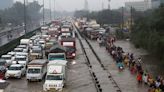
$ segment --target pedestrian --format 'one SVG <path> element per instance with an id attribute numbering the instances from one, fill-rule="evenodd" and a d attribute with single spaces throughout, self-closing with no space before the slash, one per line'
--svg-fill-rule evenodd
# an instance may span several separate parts
<path id="1" fill-rule="evenodd" d="M 159 88 L 155 88 L 155 92 L 162 92 L 162 90 L 158 87 Z"/>
<path id="2" fill-rule="evenodd" d="M 156 80 L 155 83 L 155 87 L 158 88 L 159 88 L 161 84 L 160 80 Z"/>
<path id="3" fill-rule="evenodd" d="M 137 80 L 139 84 L 142 83 L 142 75 L 139 73 L 138 72 L 137 79 Z"/>
<path id="4" fill-rule="evenodd" d="M 126 66 L 129 66 L 129 58 L 127 53 L 124 58 L 124 62 Z"/>
<path id="5" fill-rule="evenodd" d="M 139 56 L 138 61 L 141 65 L 142 64 L 142 60 Z"/>
<path id="6" fill-rule="evenodd" d="M 145 73 L 143 76 L 143 81 L 146 85 L 148 82 L 148 75 Z"/>
<path id="7" fill-rule="evenodd" d="M 133 53 L 132 53 L 130 54 L 129 55 L 129 70 L 130 68 L 130 67 L 134 59 Z"/>
<path id="8" fill-rule="evenodd" d="M 155 88 L 154 87 L 150 87 L 148 90 L 148 92 L 155 92 Z"/>
<path id="9" fill-rule="evenodd" d="M 138 72 L 142 71 L 142 67 L 140 62 L 137 62 L 136 64 L 137 72 Z"/>

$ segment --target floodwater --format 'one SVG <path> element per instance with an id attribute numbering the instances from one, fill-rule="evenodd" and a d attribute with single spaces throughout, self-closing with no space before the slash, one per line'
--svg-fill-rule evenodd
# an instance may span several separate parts
<path id="1" fill-rule="evenodd" d="M 152 55 L 151 55 L 143 49 L 139 48 L 140 49 L 135 48 L 134 46 L 130 41 L 126 40 L 122 40 L 120 41 L 116 41 L 116 43 L 114 43 L 118 46 L 121 46 L 125 52 L 134 53 L 135 57 L 138 58 L 136 57 L 141 57 L 142 59 L 143 64 L 144 68 L 144 69 L 148 71 L 148 73 L 152 74 L 154 76 L 160 75 L 164 76 L 164 70 L 163 72 L 164 68 L 164 62 L 161 60 L 157 59 L 157 57 L 156 57 Z"/>

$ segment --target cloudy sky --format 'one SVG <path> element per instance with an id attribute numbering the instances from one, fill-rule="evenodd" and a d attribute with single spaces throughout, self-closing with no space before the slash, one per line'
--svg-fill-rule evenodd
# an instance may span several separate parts
<path id="1" fill-rule="evenodd" d="M 70 11 L 79 10 L 84 8 L 84 2 L 85 0 L 51 0 L 52 6 L 53 9 L 54 5 L 54 1 L 57 3 L 55 3 L 56 7 L 55 6 L 56 10 L 61 11 Z M 103 6 L 103 8 L 107 8 L 108 4 L 108 0 L 87 0 L 89 5 L 89 10 L 101 10 L 102 8 L 102 4 Z M 124 3 L 130 1 L 143 1 L 141 0 L 111 0 L 111 1 L 110 5 L 112 9 L 114 9 L 124 6 Z M 45 0 L 45 7 L 48 8 L 49 8 L 49 0 Z M 36 0 L 39 1 L 40 4 L 42 4 L 42 1 L 44 0 Z M 24 1 L 22 0 L 14 0 L 17 1 Z M 35 1 L 33 0 L 28 0 L 29 2 L 31 1 Z"/>

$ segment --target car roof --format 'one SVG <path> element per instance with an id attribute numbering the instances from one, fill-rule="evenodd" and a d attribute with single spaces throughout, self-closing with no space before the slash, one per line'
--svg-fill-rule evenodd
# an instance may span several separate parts
<path id="1" fill-rule="evenodd" d="M 26 56 L 24 56 L 16 55 L 15 58 L 26 58 Z"/>
<path id="2" fill-rule="evenodd" d="M 20 64 L 12 64 L 14 65 L 10 65 L 10 67 L 19 67 L 23 65 Z"/>
<path id="3" fill-rule="evenodd" d="M 13 50 L 22 50 L 24 48 L 16 48 Z"/>
<path id="4" fill-rule="evenodd" d="M 0 57 L 13 57 L 10 55 L 3 55 Z"/>

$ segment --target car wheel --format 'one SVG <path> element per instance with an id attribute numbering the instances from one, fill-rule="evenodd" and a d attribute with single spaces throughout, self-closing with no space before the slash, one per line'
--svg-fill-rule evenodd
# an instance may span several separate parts
<path id="1" fill-rule="evenodd" d="M 19 77 L 18 75 L 18 79 L 21 79 L 22 75 L 22 73 Z"/>
<path id="2" fill-rule="evenodd" d="M 40 79 L 37 81 L 41 82 L 43 80 Z"/>

